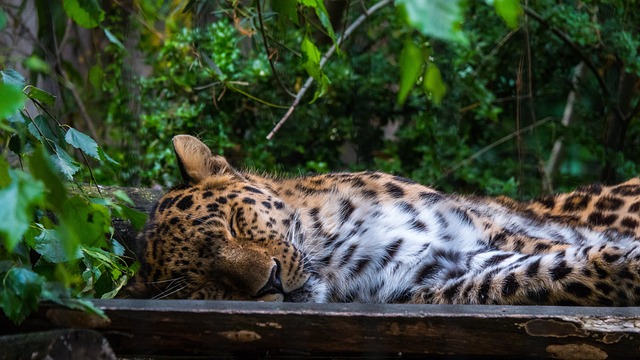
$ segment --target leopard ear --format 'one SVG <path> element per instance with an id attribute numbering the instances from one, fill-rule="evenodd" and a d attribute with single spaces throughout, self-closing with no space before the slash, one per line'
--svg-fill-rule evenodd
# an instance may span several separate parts
<path id="1" fill-rule="evenodd" d="M 187 135 L 178 135 L 173 137 L 173 145 L 177 158 L 181 174 L 184 181 L 194 184 L 198 183 L 210 176 L 227 173 L 235 173 L 224 157 L 212 154 L 211 150 L 203 143 L 195 137 Z"/>

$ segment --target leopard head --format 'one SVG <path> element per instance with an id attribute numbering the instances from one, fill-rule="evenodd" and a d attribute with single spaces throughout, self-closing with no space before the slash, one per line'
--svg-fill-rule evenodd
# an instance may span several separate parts
<path id="1" fill-rule="evenodd" d="M 299 293 L 310 277 L 304 266 L 302 254 L 293 246 L 291 237 L 295 236 L 296 219 L 295 212 L 266 184 L 251 180 L 251 176 L 234 170 L 223 157 L 213 155 L 208 147 L 197 139 L 187 135 L 177 135 L 172 142 L 185 184 L 171 190 L 158 201 L 151 213 L 147 225 L 138 238 L 138 255 L 141 266 L 139 273 L 127 287 L 125 292 L 129 297 L 283 301 L 289 294 L 295 294 L 292 301 L 304 301 L 306 296 Z"/>

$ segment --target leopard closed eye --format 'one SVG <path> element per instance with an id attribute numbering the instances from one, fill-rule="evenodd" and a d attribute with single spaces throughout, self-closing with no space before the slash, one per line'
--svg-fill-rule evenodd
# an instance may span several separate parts
<path id="1" fill-rule="evenodd" d="M 172 141 L 185 184 L 168 191 L 153 208 L 148 222 L 138 239 L 140 271 L 127 287 L 126 292 L 131 297 L 320 302 L 502 304 L 537 304 L 605 306 L 640 305 L 640 180 L 636 178 L 615 186 L 594 185 L 525 203 L 507 199 L 445 194 L 407 179 L 379 172 L 335 173 L 289 178 L 272 177 L 236 170 L 223 157 L 215 156 L 199 139 L 186 135 L 177 135 Z"/>

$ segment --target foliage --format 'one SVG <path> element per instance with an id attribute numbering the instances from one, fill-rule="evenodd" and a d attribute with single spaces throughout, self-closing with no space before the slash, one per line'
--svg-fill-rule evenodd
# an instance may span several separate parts
<path id="1" fill-rule="evenodd" d="M 104 198 L 92 198 L 79 192 L 80 186 L 73 192 L 65 182 L 81 179 L 80 165 L 67 150 L 75 148 L 85 160 L 89 157 L 101 162 L 112 161 L 92 138 L 73 128 L 61 124 L 49 114 L 45 103 L 54 103 L 53 96 L 41 89 L 25 85 L 23 77 L 12 69 L 0 71 L 2 78 L 1 87 L 9 90 L 2 107 L 3 111 L 0 134 L 7 142 L 13 154 L 9 161 L 18 161 L 22 169 L 12 168 L 4 158 L 0 158 L 0 219 L 0 306 L 8 317 L 18 323 L 36 308 L 40 300 L 49 300 L 75 308 L 81 308 L 103 315 L 99 309 L 93 307 L 85 298 L 112 298 L 136 270 L 125 261 L 124 247 L 114 238 L 111 217 L 131 218 L 140 227 L 140 222 L 135 213 L 117 200 Z M 43 113 L 34 117 L 24 108 L 27 99 Z"/>
<path id="2" fill-rule="evenodd" d="M 134 0 L 113 2 L 95 0 L 34 2 L 38 21 L 25 21 L 27 0 L 0 8 L 0 35 L 5 39 L 37 39 L 37 44 L 21 53 L 0 45 L 0 128 L 8 161 L 0 162 L 0 193 L 9 207 L 0 210 L 10 222 L 2 228 L 4 293 L 9 311 L 19 317 L 35 306 L 37 297 L 111 296 L 131 270 L 121 262 L 123 254 L 111 237 L 110 216 L 127 212 L 117 200 L 96 200 L 69 190 L 69 181 L 170 187 L 177 178 L 169 139 L 178 132 L 198 135 L 218 153 L 227 156 L 234 164 L 287 174 L 375 168 L 403 175 L 446 191 L 498 194 L 526 198 L 595 181 L 619 181 L 639 174 L 640 130 L 637 117 L 640 111 L 640 13 L 634 0 L 585 0 L 520 2 L 516 0 L 456 1 L 433 0 L 357 1 L 280 0 L 271 2 Z M 270 141 L 264 139 L 285 114 L 293 114 Z M 65 218 L 92 218 L 78 230 Z M 12 67 L 28 75 L 30 86 Z M 12 307 L 21 300 L 25 308 Z M 25 287 L 12 286 L 18 279 Z"/>

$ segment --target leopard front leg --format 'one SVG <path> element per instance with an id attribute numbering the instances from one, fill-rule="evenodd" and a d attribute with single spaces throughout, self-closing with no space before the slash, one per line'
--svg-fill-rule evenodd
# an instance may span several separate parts
<path id="1" fill-rule="evenodd" d="M 627 306 L 640 305 L 640 250 L 638 244 L 626 243 L 624 248 L 619 244 L 608 244 L 583 247 L 571 246 L 562 251 L 549 253 L 529 255 L 503 251 L 498 251 L 476 255 L 469 263 L 476 264 L 461 276 L 449 279 L 436 286 L 426 285 L 415 294 L 412 301 L 418 303 L 455 304 L 513 304 L 607 306 Z M 501 259 L 497 263 L 491 259 Z"/>

